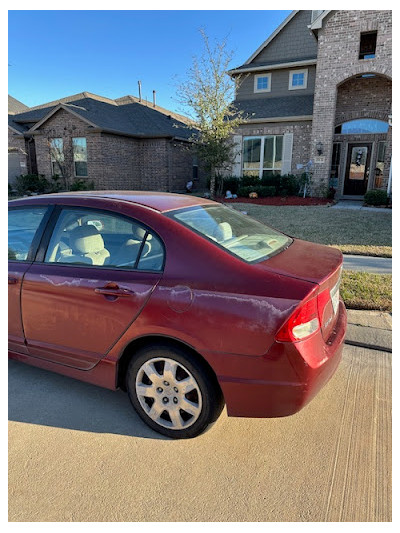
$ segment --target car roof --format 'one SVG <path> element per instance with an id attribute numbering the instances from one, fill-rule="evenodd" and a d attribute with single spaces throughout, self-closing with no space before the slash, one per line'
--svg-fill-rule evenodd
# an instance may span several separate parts
<path id="1" fill-rule="evenodd" d="M 74 198 L 79 197 L 106 198 L 131 202 L 140 205 L 154 209 L 161 212 L 169 211 L 198 205 L 215 204 L 213 201 L 203 198 L 191 195 L 180 194 L 149 191 L 122 191 L 105 190 L 101 191 L 90 191 L 68 192 L 36 196 L 33 198 L 44 198 L 48 199 L 53 198 Z"/>

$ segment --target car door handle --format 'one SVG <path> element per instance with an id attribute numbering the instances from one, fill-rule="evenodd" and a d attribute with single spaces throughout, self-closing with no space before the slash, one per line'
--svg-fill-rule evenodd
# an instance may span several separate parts
<path id="1" fill-rule="evenodd" d="M 125 296 L 130 296 L 134 295 L 134 292 L 129 289 L 125 288 L 113 287 L 100 287 L 95 289 L 95 293 L 100 294 L 106 296 L 118 297 Z"/>
<path id="2" fill-rule="evenodd" d="M 18 280 L 16 277 L 8 276 L 8 282 L 9 286 L 11 284 L 17 284 Z"/>

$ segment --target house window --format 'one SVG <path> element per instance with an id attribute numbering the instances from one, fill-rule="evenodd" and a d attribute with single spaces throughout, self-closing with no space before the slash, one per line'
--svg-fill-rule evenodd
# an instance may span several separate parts
<path id="1" fill-rule="evenodd" d="M 361 33 L 360 40 L 360 44 L 359 59 L 370 59 L 375 58 L 376 47 L 377 37 L 377 30 L 372 32 L 365 32 Z"/>
<path id="2" fill-rule="evenodd" d="M 257 176 L 260 178 L 273 174 L 280 174 L 282 166 L 283 135 L 269 135 L 260 137 L 245 137 L 243 140 L 243 175 L 250 176 Z"/>
<path id="3" fill-rule="evenodd" d="M 88 175 L 87 170 L 87 151 L 86 138 L 72 138 L 73 148 L 74 171 L 75 177 L 85 177 Z"/>
<path id="4" fill-rule="evenodd" d="M 383 179 L 384 165 L 386 152 L 386 148 L 387 144 L 386 141 L 379 141 L 378 144 L 377 153 L 377 157 L 375 171 L 375 175 L 374 188 L 380 188 L 382 185 Z"/>
<path id="5" fill-rule="evenodd" d="M 62 166 L 64 162 L 63 139 L 61 138 L 54 138 L 50 140 L 50 146 L 51 168 L 52 176 L 63 176 Z"/>
<path id="6" fill-rule="evenodd" d="M 290 71 L 289 78 L 289 90 L 304 89 L 308 86 L 307 85 L 308 69 L 301 69 L 303 70 L 298 70 Z"/>
<path id="7" fill-rule="evenodd" d="M 387 122 L 375 119 L 356 119 L 344 123 L 335 127 L 335 134 L 371 134 L 388 133 L 389 124 Z"/>
<path id="8" fill-rule="evenodd" d="M 332 187 L 338 187 L 340 170 L 341 145 L 341 143 L 335 142 L 333 145 L 332 158 L 331 163 L 330 180 L 329 185 Z"/>
<path id="9" fill-rule="evenodd" d="M 269 73 L 270 74 L 265 74 L 255 75 L 254 82 L 254 92 L 270 92 L 271 90 L 271 74 Z"/>

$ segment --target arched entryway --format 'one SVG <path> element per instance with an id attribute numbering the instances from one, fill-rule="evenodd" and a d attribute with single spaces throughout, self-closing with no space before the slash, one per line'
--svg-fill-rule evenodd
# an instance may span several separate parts
<path id="1" fill-rule="evenodd" d="M 330 185 L 336 189 L 338 196 L 347 197 L 362 197 L 367 190 L 375 188 L 386 189 L 389 177 L 391 152 L 391 130 L 390 126 L 392 81 L 386 77 L 373 73 L 365 73 L 356 75 L 337 86 L 336 107 L 333 139 Z"/>

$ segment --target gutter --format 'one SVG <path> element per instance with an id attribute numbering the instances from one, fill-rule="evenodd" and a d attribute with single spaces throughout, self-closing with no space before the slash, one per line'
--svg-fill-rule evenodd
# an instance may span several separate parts
<path id="1" fill-rule="evenodd" d="M 317 58 L 313 59 L 300 61 L 295 61 L 289 62 L 270 65 L 238 68 L 227 71 L 227 73 L 231 76 L 235 74 L 245 73 L 249 72 L 266 71 L 278 69 L 296 67 L 312 65 L 317 65 Z"/>
<path id="2" fill-rule="evenodd" d="M 312 115 L 304 115 L 300 116 L 278 117 L 259 118 L 253 119 L 248 119 L 241 124 L 255 123 L 254 124 L 258 123 L 273 122 L 285 122 L 308 121 L 312 121 L 313 117 Z"/>

